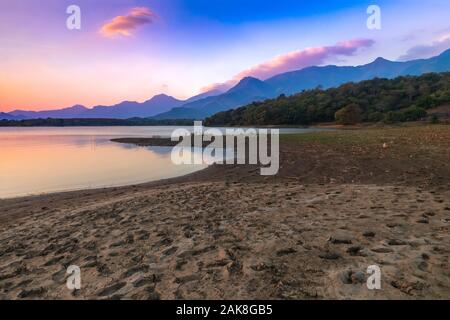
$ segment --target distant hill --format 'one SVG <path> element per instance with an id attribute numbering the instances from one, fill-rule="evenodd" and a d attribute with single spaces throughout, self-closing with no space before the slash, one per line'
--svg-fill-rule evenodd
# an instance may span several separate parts
<path id="1" fill-rule="evenodd" d="M 289 95 L 308 89 L 312 89 L 318 86 L 325 88 L 335 87 L 347 82 L 357 82 L 365 80 L 369 80 L 377 77 L 390 79 L 404 75 L 419 75 L 431 72 L 441 72 L 450 71 L 450 49 L 440 55 L 429 59 L 422 59 L 404 62 L 400 62 L 390 61 L 382 58 L 378 58 L 371 63 L 365 65 L 353 67 L 326 66 L 322 67 L 310 67 L 297 71 L 290 72 L 278 75 L 266 80 L 266 82 L 273 87 L 278 94 L 283 93 Z"/>
<path id="2" fill-rule="evenodd" d="M 166 95 L 160 94 L 142 103 L 131 101 L 125 101 L 112 106 L 96 106 L 91 109 L 78 105 L 71 107 L 57 110 L 41 111 L 28 111 L 18 110 L 8 113 L 12 115 L 24 117 L 28 119 L 43 118 L 58 118 L 62 119 L 73 118 L 92 118 L 125 119 L 135 117 L 149 117 L 164 112 L 181 105 L 183 101 L 174 98 Z"/>
<path id="3" fill-rule="evenodd" d="M 403 76 L 392 79 L 380 78 L 358 82 L 350 82 L 335 88 L 307 90 L 291 96 L 281 96 L 261 102 L 255 102 L 243 107 L 218 113 L 204 120 L 206 126 L 247 126 L 270 125 L 307 125 L 313 123 L 334 121 L 336 113 L 351 107 L 353 112 L 352 117 L 357 118 L 357 121 L 376 122 L 382 121 L 391 122 L 416 121 L 427 116 L 427 110 L 450 103 L 450 72 L 444 73 L 429 73 L 419 76 Z"/>
<path id="4" fill-rule="evenodd" d="M 164 112 L 181 105 L 184 102 L 163 94 L 155 96 L 148 100 L 142 103 L 126 101 L 112 106 L 96 106 L 86 112 L 82 117 L 97 118 L 110 118 L 125 119 L 133 117 L 149 117 Z"/>
<path id="5" fill-rule="evenodd" d="M 176 108 L 170 111 L 156 116 L 155 119 L 172 119 L 203 118 L 215 113 L 239 106 L 244 105 L 253 101 L 260 101 L 274 96 L 275 92 L 273 88 L 263 81 L 252 77 L 245 77 L 238 84 L 223 94 L 209 97 L 185 104 L 181 108 Z"/>
<path id="6" fill-rule="evenodd" d="M 63 119 L 69 119 L 73 118 L 84 119 L 96 119 L 100 118 L 111 119 L 127 119 L 135 117 L 139 117 L 144 118 L 149 117 L 166 112 L 174 108 L 176 108 L 186 103 L 192 103 L 198 100 L 212 96 L 221 94 L 222 92 L 218 90 L 212 90 L 207 92 L 200 94 L 183 101 L 164 94 L 157 95 L 142 103 L 131 101 L 124 101 L 118 104 L 110 106 L 96 106 L 90 109 L 80 105 L 76 105 L 68 108 L 42 111 L 33 111 L 17 110 L 7 113 L 0 113 L 0 119 L 13 120 L 46 118 Z"/>
<path id="7" fill-rule="evenodd" d="M 22 119 L 41 118 L 75 118 L 80 117 L 83 113 L 87 111 L 88 109 L 80 105 L 75 106 L 58 110 L 40 111 L 32 111 L 16 110 L 9 113 L 9 114 L 17 117 L 21 117 Z"/>
<path id="8" fill-rule="evenodd" d="M 0 120 L 4 119 L 5 120 L 20 120 L 24 119 L 24 117 L 12 115 L 8 113 L 0 112 Z"/>

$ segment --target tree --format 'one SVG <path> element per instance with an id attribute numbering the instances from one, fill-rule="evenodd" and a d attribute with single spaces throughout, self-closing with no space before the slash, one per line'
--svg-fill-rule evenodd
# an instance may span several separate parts
<path id="1" fill-rule="evenodd" d="M 377 112 L 373 112 L 368 115 L 367 120 L 370 122 L 379 122 L 383 120 L 384 119 L 384 115 L 380 112 L 376 111 Z"/>
<path id="2" fill-rule="evenodd" d="M 389 123 L 401 122 L 405 121 L 404 113 L 400 112 L 389 111 L 389 112 L 385 114 L 384 122 Z"/>
<path id="3" fill-rule="evenodd" d="M 404 119 L 406 121 L 416 121 L 420 119 L 425 117 L 427 114 L 426 110 L 416 106 L 414 105 L 408 108 L 403 111 Z"/>
<path id="4" fill-rule="evenodd" d="M 335 118 L 338 123 L 346 125 L 350 125 L 355 124 L 361 122 L 361 111 L 360 107 L 356 104 L 351 104 L 339 110 L 335 113 Z"/>

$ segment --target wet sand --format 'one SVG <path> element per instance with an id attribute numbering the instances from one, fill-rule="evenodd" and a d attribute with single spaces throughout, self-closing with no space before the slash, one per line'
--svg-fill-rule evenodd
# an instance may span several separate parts
<path id="1" fill-rule="evenodd" d="M 450 126 L 422 126 L 408 128 L 378 129 L 286 136 L 281 139 L 281 169 L 276 177 L 261 177 L 257 166 L 214 166 L 184 177 L 135 186 L 63 193 L 0 201 L 0 298 L 7 299 L 340 299 L 415 299 L 450 299 L 450 153 Z M 70 265 L 80 265 L 82 290 L 71 291 L 66 288 L 66 268 Z M 381 290 L 368 290 L 366 285 L 367 267 L 375 264 L 381 267 Z"/>

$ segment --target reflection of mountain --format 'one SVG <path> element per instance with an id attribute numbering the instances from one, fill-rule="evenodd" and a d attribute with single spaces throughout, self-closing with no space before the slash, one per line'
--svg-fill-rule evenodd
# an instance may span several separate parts
<path id="1" fill-rule="evenodd" d="M 151 146 L 149 146 L 145 148 L 159 155 L 166 155 L 171 153 L 173 148 L 171 147 L 152 146 Z"/>
<path id="2" fill-rule="evenodd" d="M 91 109 L 79 105 L 64 109 L 38 112 L 17 110 L 9 113 L 0 113 L 0 119 L 17 120 L 24 118 L 114 118 L 122 119 L 136 117 L 153 117 L 157 119 L 202 119 L 220 111 L 231 109 L 257 101 L 275 97 L 280 94 L 291 94 L 320 86 L 324 88 L 335 87 L 347 82 L 356 82 L 372 79 L 376 77 L 389 78 L 405 75 L 419 75 L 429 72 L 439 72 L 450 71 L 450 49 L 440 55 L 432 58 L 401 62 L 390 61 L 379 57 L 371 63 L 360 66 L 325 66 L 321 67 L 315 66 L 296 71 L 289 72 L 277 75 L 264 81 L 249 77 L 242 79 L 237 85 L 226 92 L 212 91 L 204 93 L 183 101 L 174 98 L 163 94 L 155 96 L 149 100 L 142 103 L 126 101 L 113 106 L 97 106 Z"/>

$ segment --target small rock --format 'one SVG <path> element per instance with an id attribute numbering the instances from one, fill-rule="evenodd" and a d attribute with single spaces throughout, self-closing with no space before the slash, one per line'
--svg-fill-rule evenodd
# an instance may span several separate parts
<path id="1" fill-rule="evenodd" d="M 350 244 L 353 242 L 349 239 L 345 238 L 337 238 L 331 237 L 327 240 L 331 243 L 334 244 Z"/>
<path id="2" fill-rule="evenodd" d="M 125 241 L 123 240 L 119 240 L 121 241 L 118 241 L 114 243 L 113 242 L 110 246 L 110 248 L 115 247 L 119 247 L 125 245 Z"/>
<path id="3" fill-rule="evenodd" d="M 427 262 L 422 260 L 422 262 L 421 260 L 418 264 L 418 269 L 422 271 L 426 271 L 428 267 L 428 263 Z"/>
<path id="4" fill-rule="evenodd" d="M 404 245 L 408 244 L 404 241 L 395 239 L 392 239 L 388 241 L 388 245 L 395 246 Z"/>
<path id="5" fill-rule="evenodd" d="M 347 270 L 343 272 L 340 276 L 341 281 L 345 284 L 350 284 L 352 283 L 351 276 L 353 272 L 351 270 Z"/>
<path id="6" fill-rule="evenodd" d="M 19 293 L 18 297 L 21 298 L 34 298 L 42 296 L 46 291 L 47 290 L 42 287 L 38 288 L 36 288 L 28 290 L 23 290 Z"/>
<path id="7" fill-rule="evenodd" d="M 282 256 L 291 254 L 296 252 L 296 250 L 292 248 L 286 248 L 288 249 L 283 249 L 276 252 L 277 257 L 278 256 Z"/>
<path id="8" fill-rule="evenodd" d="M 352 283 L 365 283 L 366 281 L 366 276 L 362 271 L 358 271 L 358 272 L 352 274 L 351 277 Z"/>
<path id="9" fill-rule="evenodd" d="M 174 282 L 178 284 L 183 284 L 194 281 L 197 281 L 201 279 L 201 276 L 198 274 L 191 274 L 193 275 L 189 275 L 181 277 L 177 277 Z"/>
<path id="10" fill-rule="evenodd" d="M 387 247 L 375 247 L 377 248 L 372 248 L 371 251 L 378 253 L 389 253 L 393 252 L 393 250 Z"/>
<path id="11" fill-rule="evenodd" d="M 124 287 L 126 284 L 126 282 L 121 282 L 114 284 L 103 289 L 98 293 L 98 296 L 107 296 L 112 294 Z"/>
<path id="12" fill-rule="evenodd" d="M 162 255 L 169 256 L 175 253 L 178 249 L 178 247 L 174 246 L 172 247 L 171 247 L 162 252 Z"/>
<path id="13" fill-rule="evenodd" d="M 150 277 L 142 277 L 133 282 L 133 286 L 136 287 L 140 287 L 146 285 L 152 284 L 154 282 L 152 278 Z"/>
<path id="14" fill-rule="evenodd" d="M 329 252 L 327 253 L 326 253 L 319 255 L 320 258 L 328 260 L 336 260 L 340 258 L 341 256 L 337 253 Z"/>
<path id="15" fill-rule="evenodd" d="M 373 237 L 375 236 L 375 232 L 371 231 L 365 231 L 363 234 L 364 237 L 369 238 Z"/>
<path id="16" fill-rule="evenodd" d="M 347 270 L 343 272 L 340 277 L 342 282 L 345 284 L 350 284 L 365 283 L 366 281 L 366 276 L 364 272 L 360 271 L 355 272 L 351 270 Z"/>
<path id="17" fill-rule="evenodd" d="M 355 256 L 359 254 L 362 249 L 362 247 L 360 246 L 352 246 L 347 249 L 347 253 L 348 253 L 353 256 Z"/>
<path id="18" fill-rule="evenodd" d="M 385 225 L 388 226 L 386 227 L 392 228 L 400 226 L 400 224 L 396 223 L 389 223 Z"/>

